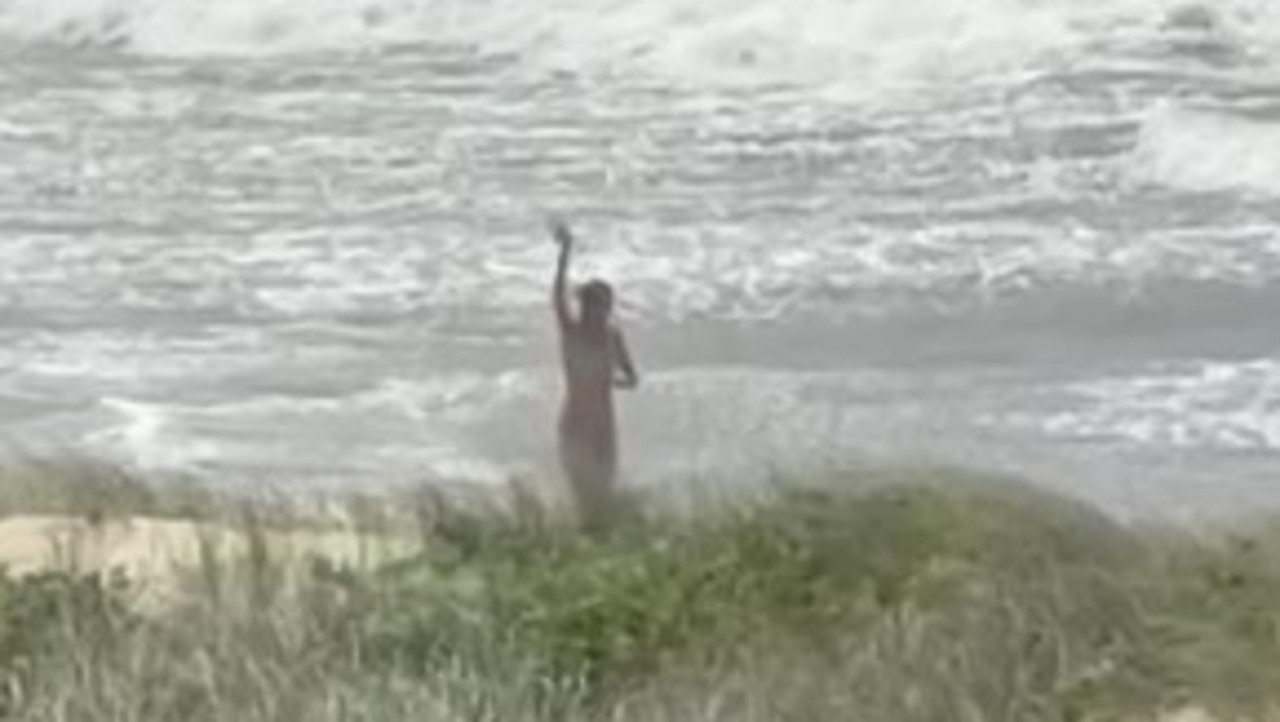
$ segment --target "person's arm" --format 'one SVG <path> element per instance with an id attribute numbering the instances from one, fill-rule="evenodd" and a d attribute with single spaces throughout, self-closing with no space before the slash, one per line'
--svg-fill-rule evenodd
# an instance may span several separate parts
<path id="1" fill-rule="evenodd" d="M 568 283 L 567 277 L 573 242 L 572 234 L 564 223 L 557 221 L 551 225 L 551 232 L 559 247 L 559 254 L 552 289 L 552 303 L 558 323 L 562 329 L 572 323 L 572 316 L 570 310 L 567 287 Z"/>
<path id="2" fill-rule="evenodd" d="M 614 378 L 614 386 L 620 389 L 633 390 L 639 386 L 639 377 L 624 336 L 620 329 L 613 329 L 613 346 L 616 369 L 620 374 Z"/>

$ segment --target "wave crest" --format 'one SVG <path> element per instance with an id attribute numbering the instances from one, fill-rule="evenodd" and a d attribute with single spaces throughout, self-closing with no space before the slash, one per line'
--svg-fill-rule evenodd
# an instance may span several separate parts
<path id="1" fill-rule="evenodd" d="M 506 0 L 10 0 L 0 7 L 0 35 L 29 42 L 116 48 L 135 54 L 174 57 L 273 55 L 322 51 L 361 51 L 408 44 L 451 45 L 519 57 L 523 66 L 588 71 L 640 70 L 695 82 L 703 81 L 880 87 L 934 77 L 965 78 L 1034 67 L 1037 62 L 1104 45 L 1118 35 L 1141 38 L 1204 34 L 1265 49 L 1280 48 L 1280 11 L 1263 0 L 1229 0 L 1210 8 L 1169 0 L 1119 0 L 1101 7 L 1062 0 L 809 0 L 801 13 L 785 0 L 552 0 L 534 5 Z"/>

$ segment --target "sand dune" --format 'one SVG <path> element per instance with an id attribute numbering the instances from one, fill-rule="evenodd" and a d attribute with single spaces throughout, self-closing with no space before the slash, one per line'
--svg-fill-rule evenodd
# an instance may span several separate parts
<path id="1" fill-rule="evenodd" d="M 96 521 L 73 517 L 27 515 L 0 519 L 0 565 L 16 576 L 52 571 L 72 571 L 82 573 L 121 573 L 131 582 L 140 609 L 160 609 L 181 598 L 184 579 L 210 558 L 229 563 L 246 557 L 250 549 L 250 538 L 244 529 L 221 523 L 142 517 L 127 517 Z M 361 566 L 383 562 L 412 553 L 413 545 L 405 540 L 365 535 L 349 530 L 320 531 L 300 529 L 287 531 L 269 530 L 260 534 L 269 559 L 284 569 L 298 568 L 300 562 L 321 558 L 342 566 Z"/>

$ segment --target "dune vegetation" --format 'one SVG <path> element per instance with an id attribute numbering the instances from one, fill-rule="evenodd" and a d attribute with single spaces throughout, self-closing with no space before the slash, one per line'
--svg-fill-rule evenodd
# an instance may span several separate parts
<path id="1" fill-rule="evenodd" d="M 948 469 L 856 469 L 678 504 L 658 492 L 630 500 L 609 532 L 581 534 L 554 508 L 519 490 L 485 500 L 422 489 L 292 510 L 268 501 L 233 499 L 193 487 L 147 482 L 94 466 L 22 465 L 0 473 L 0 557 L 9 568 L 0 579 L 0 719 L 76 721 L 597 720 L 858 720 L 862 722 L 1144 720 L 1199 710 L 1217 720 L 1268 720 L 1280 710 L 1280 531 L 1263 521 L 1225 533 L 1124 525 L 1086 506 L 1019 483 Z M 30 547 L 44 543 L 59 553 L 35 554 Z"/>

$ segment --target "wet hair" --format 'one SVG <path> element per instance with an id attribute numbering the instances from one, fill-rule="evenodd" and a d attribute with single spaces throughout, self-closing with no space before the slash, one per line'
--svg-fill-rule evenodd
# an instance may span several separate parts
<path id="1" fill-rule="evenodd" d="M 613 289 L 606 281 L 594 279 L 578 287 L 577 293 L 579 301 L 583 309 L 593 309 L 607 312 L 612 309 L 614 294 Z"/>

